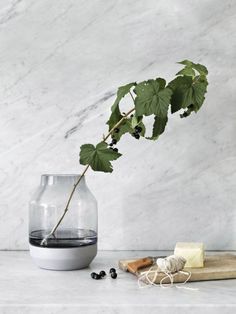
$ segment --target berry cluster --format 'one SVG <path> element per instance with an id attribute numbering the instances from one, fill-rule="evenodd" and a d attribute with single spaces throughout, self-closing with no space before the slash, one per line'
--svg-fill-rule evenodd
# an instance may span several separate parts
<path id="1" fill-rule="evenodd" d="M 142 132 L 142 127 L 141 127 L 137 125 L 138 126 L 135 126 L 134 130 L 135 129 L 134 133 L 131 134 L 137 139 L 141 138 L 140 137 L 140 133 Z"/>
<path id="2" fill-rule="evenodd" d="M 111 147 L 109 148 L 116 152 L 118 152 L 118 148 L 114 148 L 113 146 L 117 144 L 117 141 L 114 137 L 109 145 Z M 118 128 L 117 130 L 119 130 Z"/>
<path id="3" fill-rule="evenodd" d="M 92 280 L 93 279 L 98 280 L 104 278 L 106 276 L 106 272 L 103 270 L 101 270 L 99 274 L 94 272 L 91 273 Z M 111 268 L 109 272 L 111 277 L 111 278 L 115 279 L 117 278 L 117 274 L 115 268 Z"/>

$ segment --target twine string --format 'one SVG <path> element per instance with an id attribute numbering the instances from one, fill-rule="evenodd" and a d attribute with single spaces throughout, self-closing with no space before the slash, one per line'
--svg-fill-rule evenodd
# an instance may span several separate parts
<path id="1" fill-rule="evenodd" d="M 149 270 L 142 272 L 138 278 L 138 284 L 140 288 L 143 288 L 153 286 L 158 286 L 162 288 L 166 288 L 175 286 L 177 288 L 182 288 L 190 290 L 199 290 L 196 288 L 184 287 L 185 284 L 190 280 L 191 276 L 191 272 L 187 271 L 183 271 L 186 261 L 183 257 L 174 255 L 164 258 L 158 258 L 156 262 L 158 267 L 156 269 L 156 265 L 151 267 Z M 174 285 L 174 279 L 177 274 L 182 274 L 186 276 L 186 278 L 184 282 L 177 284 L 179 285 Z M 165 274 L 165 276 L 161 279 L 159 284 L 156 283 L 157 276 L 161 274 Z M 169 279 L 169 282 L 165 283 L 166 279 Z"/>

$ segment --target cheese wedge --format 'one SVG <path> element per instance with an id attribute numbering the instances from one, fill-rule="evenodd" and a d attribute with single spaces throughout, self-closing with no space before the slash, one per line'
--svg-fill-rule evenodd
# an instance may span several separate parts
<path id="1" fill-rule="evenodd" d="M 197 268 L 204 267 L 204 259 L 205 255 L 204 250 L 204 244 L 202 243 L 188 242 L 178 242 L 175 247 L 174 254 L 174 255 L 181 256 L 185 258 L 187 262 L 186 261 L 185 267 Z"/>

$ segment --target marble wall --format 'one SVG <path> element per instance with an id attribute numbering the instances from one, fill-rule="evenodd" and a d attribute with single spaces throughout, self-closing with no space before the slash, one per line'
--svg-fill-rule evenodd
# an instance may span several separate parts
<path id="1" fill-rule="evenodd" d="M 39 181 L 41 173 L 75 173 L 83 171 L 78 161 L 79 146 L 86 142 L 96 143 L 106 129 L 105 125 L 117 86 L 127 83 L 160 76 L 170 79 L 180 69 L 176 62 L 186 58 L 206 64 L 209 70 L 209 89 L 205 105 L 199 113 L 187 119 L 180 119 L 178 115 L 172 116 L 165 133 L 158 142 L 136 141 L 129 138 L 118 145 L 124 156 L 115 162 L 113 174 L 88 173 L 87 182 L 99 202 L 99 249 L 172 249 L 177 241 L 205 241 L 207 249 L 236 249 L 236 140 L 236 98 L 235 93 L 236 79 L 235 75 L 236 65 L 236 2 L 228 0 L 86 0 L 43 0 L 39 1 L 21 0 L 0 0 L 0 214 L 0 249 L 27 249 L 28 200 Z"/>

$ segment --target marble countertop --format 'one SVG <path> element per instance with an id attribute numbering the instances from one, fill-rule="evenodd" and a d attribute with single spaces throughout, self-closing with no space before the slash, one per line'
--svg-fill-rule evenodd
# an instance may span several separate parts
<path id="1" fill-rule="evenodd" d="M 117 267 L 117 261 L 121 259 L 161 254 L 165 254 L 167 252 L 135 251 L 100 251 L 89 268 L 77 271 L 70 271 L 64 272 L 43 270 L 38 268 L 33 264 L 28 251 L 0 251 L 0 313 L 25 313 L 48 313 L 52 314 L 69 313 L 152 313 L 188 313 L 232 313 L 236 311 L 236 280 L 226 280 L 186 284 L 199 290 L 193 290 L 170 288 L 166 289 L 157 287 L 139 288 L 135 276 L 118 270 L 118 278 L 115 280 L 108 277 L 103 280 L 96 281 L 90 278 L 90 272 L 104 270 L 108 272 L 110 267 Z"/>

